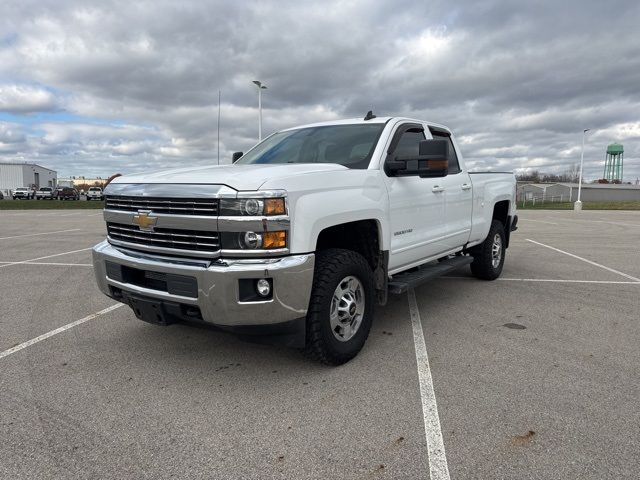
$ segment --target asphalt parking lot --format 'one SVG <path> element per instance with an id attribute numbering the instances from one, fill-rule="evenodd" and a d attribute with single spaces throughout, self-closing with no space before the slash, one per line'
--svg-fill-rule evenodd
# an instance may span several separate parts
<path id="1" fill-rule="evenodd" d="M 356 359 L 338 369 L 317 365 L 291 350 L 248 343 L 223 332 L 178 325 L 163 328 L 138 321 L 126 306 L 105 311 L 117 303 L 100 294 L 94 284 L 89 248 L 105 237 L 100 211 L 0 212 L 0 478 L 213 478 L 217 479 L 320 478 L 370 479 L 483 478 L 640 478 L 640 338 L 638 320 L 640 316 L 640 212 L 601 212 L 520 211 L 520 229 L 513 235 L 502 279 L 487 283 L 471 278 L 468 268 L 415 289 L 415 306 L 408 295 L 394 297 L 379 311 L 367 345 Z M 415 354 L 421 339 L 414 326 L 421 326 L 429 360 Z M 55 329 L 79 320 L 83 321 L 57 333 Z M 50 332 L 55 334 L 34 343 L 28 342 Z"/>

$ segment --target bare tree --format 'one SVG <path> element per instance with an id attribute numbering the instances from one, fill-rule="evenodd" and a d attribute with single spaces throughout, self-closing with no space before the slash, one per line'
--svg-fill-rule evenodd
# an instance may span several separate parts
<path id="1" fill-rule="evenodd" d="M 526 181 L 535 183 L 539 183 L 541 180 L 542 176 L 538 170 L 533 170 L 533 171 L 525 173 L 520 174 L 516 177 L 518 181 Z"/>
<path id="2" fill-rule="evenodd" d="M 578 183 L 579 179 L 580 171 L 579 164 L 574 162 L 560 177 L 562 182 Z"/>

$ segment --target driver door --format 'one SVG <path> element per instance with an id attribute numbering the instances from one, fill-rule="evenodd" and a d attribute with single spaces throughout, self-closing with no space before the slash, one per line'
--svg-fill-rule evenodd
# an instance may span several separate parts
<path id="1" fill-rule="evenodd" d="M 412 264 L 418 264 L 426 258 L 435 256 L 447 249 L 446 244 L 441 240 L 444 235 L 445 203 L 442 186 L 442 178 L 421 178 L 417 176 L 391 176 L 385 171 L 385 180 L 389 194 L 391 237 L 390 246 L 389 270 L 392 275 L 393 271 Z M 387 158 L 417 156 L 419 152 L 419 143 L 426 139 L 424 125 L 412 123 L 403 123 L 398 126 L 390 144 Z"/>

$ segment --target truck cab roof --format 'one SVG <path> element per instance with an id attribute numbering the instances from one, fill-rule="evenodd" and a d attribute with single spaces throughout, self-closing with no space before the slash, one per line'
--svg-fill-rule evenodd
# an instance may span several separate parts
<path id="1" fill-rule="evenodd" d="M 446 126 L 438 123 L 417 119 L 406 117 L 376 117 L 369 120 L 364 120 L 364 118 L 354 118 L 321 122 L 294 127 L 281 130 L 282 131 L 287 131 L 315 127 L 339 125 L 366 124 L 385 124 L 389 122 L 396 123 L 402 121 L 420 123 L 426 123 L 432 126 L 440 128 L 450 133 L 452 133 L 450 129 Z"/>

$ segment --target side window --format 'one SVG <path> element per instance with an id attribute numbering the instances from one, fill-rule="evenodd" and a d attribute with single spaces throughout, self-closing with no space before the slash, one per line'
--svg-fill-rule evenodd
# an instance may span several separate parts
<path id="1" fill-rule="evenodd" d="M 400 157 L 417 157 L 419 154 L 419 143 L 425 140 L 425 136 L 423 131 L 416 129 L 410 129 L 403 133 L 399 140 L 394 152 L 394 155 Z"/>
<path id="2" fill-rule="evenodd" d="M 456 174 L 461 172 L 456 152 L 450 136 L 450 135 L 436 131 L 432 130 L 431 132 L 434 139 L 438 139 L 447 140 L 449 144 L 449 148 L 448 163 L 449 166 L 448 171 L 449 174 Z"/>

